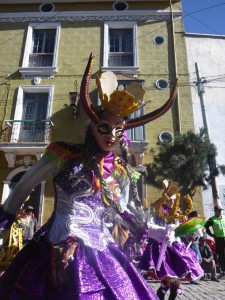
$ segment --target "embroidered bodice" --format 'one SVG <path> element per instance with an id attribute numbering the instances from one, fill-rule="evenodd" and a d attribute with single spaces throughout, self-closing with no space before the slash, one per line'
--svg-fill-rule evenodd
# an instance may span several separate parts
<path id="1" fill-rule="evenodd" d="M 49 231 L 48 236 L 49 240 L 54 244 L 58 243 L 65 240 L 69 237 L 76 237 L 82 240 L 85 245 L 100 250 L 104 250 L 108 243 L 114 242 L 104 221 L 105 206 L 99 189 L 97 192 L 93 189 L 93 173 L 84 166 L 84 165 L 74 160 L 68 164 L 68 166 L 57 175 L 54 181 L 56 197 L 56 202 L 54 216 L 54 220 Z M 121 202 L 121 206 L 126 206 L 128 195 L 128 187 L 124 180 L 114 178 L 113 173 L 107 179 L 111 187 L 115 187 L 113 191 L 114 198 Z"/>
<path id="2" fill-rule="evenodd" d="M 82 240 L 84 244 L 95 249 L 102 250 L 113 240 L 104 221 L 106 206 L 100 190 L 93 170 L 91 170 L 86 166 L 82 151 L 69 145 L 65 143 L 53 143 L 48 146 L 44 155 L 21 179 L 3 205 L 5 211 L 13 215 L 19 210 L 24 201 L 36 185 L 41 182 L 52 176 L 54 177 L 55 199 L 54 211 L 49 221 L 39 230 L 35 236 L 38 239 L 42 234 L 46 235 L 50 242 L 57 245 L 71 237 L 75 237 Z M 129 194 L 129 181 L 125 170 L 122 165 L 114 154 L 111 153 L 104 157 L 102 174 L 110 187 L 114 201 L 115 201 L 120 212 L 127 210 L 127 206 Z M 99 158 L 99 166 L 101 159 L 103 158 Z"/>

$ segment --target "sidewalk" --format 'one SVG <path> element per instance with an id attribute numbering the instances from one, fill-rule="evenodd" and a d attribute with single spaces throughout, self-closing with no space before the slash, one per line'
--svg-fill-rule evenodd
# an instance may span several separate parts
<path id="1" fill-rule="evenodd" d="M 181 284 L 181 286 L 184 291 L 183 295 L 177 297 L 177 299 L 182 300 L 225 300 L 225 277 L 224 275 L 221 279 L 220 277 L 220 282 L 214 282 L 209 280 L 205 281 L 199 281 L 200 285 L 193 285 L 189 283 L 185 282 Z M 147 281 L 156 292 L 160 285 L 160 281 L 153 281 L 149 280 Z M 168 292 L 164 300 L 168 300 L 169 292 Z"/>

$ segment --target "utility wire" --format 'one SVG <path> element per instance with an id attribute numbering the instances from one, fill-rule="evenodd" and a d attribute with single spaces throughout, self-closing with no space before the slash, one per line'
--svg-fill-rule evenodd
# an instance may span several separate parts
<path id="1" fill-rule="evenodd" d="M 202 11 L 205 10 L 211 9 L 217 6 L 224 5 L 225 3 L 224 1 L 223 3 L 206 8 L 196 11 L 189 13 L 183 16 L 183 19 L 188 16 L 193 16 L 191 15 Z M 153 31 L 149 32 L 148 33 L 137 38 L 138 39 L 140 39 L 146 37 L 146 36 L 151 34 L 157 31 L 162 29 L 163 28 L 169 26 L 166 24 L 162 26 Z M 60 14 L 61 13 L 66 11 L 74 5 L 72 4 L 65 9 L 56 13 L 53 17 L 54 17 Z M 80 62 L 85 61 L 83 60 L 79 61 L 77 61 L 72 64 L 67 65 L 59 69 L 64 69 L 68 67 L 72 66 Z M 15 36 L 1 43 L 0 44 L 1 45 L 7 42 L 8 41 L 13 39 L 25 33 L 22 33 Z M 40 24 L 45 23 L 45 21 L 38 23 L 37 26 Z M 159 62 L 159 64 L 163 62 L 166 58 Z M 102 51 L 100 55 L 104 54 L 103 53 Z M 78 1 L 81 2 L 82 2 L 82 0 Z M 200 22 L 202 21 L 197 20 Z M 207 26 L 206 24 L 203 25 Z M 157 70 L 157 67 L 156 68 Z"/>
<path id="2" fill-rule="evenodd" d="M 222 3 L 217 5 L 214 5 L 200 10 L 189 13 L 183 12 L 187 13 L 183 16 L 183 19 L 187 17 L 187 16 L 191 16 L 202 11 L 211 9 L 218 6 L 223 5 L 225 4 L 225 2 Z M 146 34 L 138 37 L 137 39 L 147 38 L 145 37 L 148 36 L 168 26 L 166 23 L 165 25 L 161 26 L 158 28 L 149 32 Z M 82 60 L 74 62 L 74 63 L 67 65 L 59 69 L 62 69 L 60 70 L 67 68 L 76 64 L 80 62 L 86 61 L 86 59 L 82 59 Z M 194 86 L 194 82 L 192 83 L 188 82 L 190 83 L 180 83 L 179 86 L 180 88 L 188 86 Z M 64 10 L 57 12 L 54 16 L 54 17 L 60 14 L 61 13 L 66 11 L 74 5 L 70 5 Z M 159 69 L 157 68 L 169 57 L 165 56 L 159 63 L 157 67 L 155 67 L 155 69 Z M 145 87 L 146 90 L 152 90 L 156 88 Z M 12 39 L 14 39 L 12 38 L 9 39 L 1 43 L 2 44 L 3 44 Z M 177 75 L 187 76 L 190 74 L 179 74 Z M 16 37 L 21 35 L 25 33 L 21 33 L 14 37 L 15 38 Z M 164 74 L 164 76 L 171 76 L 171 74 Z M 37 26 L 42 23 L 45 23 L 45 21 L 38 23 Z M 202 24 L 204 25 L 209 28 L 206 24 Z M 219 75 L 216 77 L 221 76 L 221 77 L 224 75 Z M 100 56 L 104 53 L 102 52 L 101 52 Z M 198 21 L 202 23 L 202 22 L 194 18 Z M 152 75 L 154 76 L 155 75 L 151 73 L 151 75 Z M 79 1 L 82 2 L 82 1 L 83 0 Z M 176 47 L 178 45 L 177 43 Z"/>
<path id="3" fill-rule="evenodd" d="M 74 4 L 69 5 L 66 9 L 65 9 L 55 13 L 52 17 L 53 18 L 62 13 L 68 11 L 68 9 L 74 6 Z M 1 45 L 2 45 L 7 42 L 16 38 L 24 34 L 25 33 L 21 33 L 17 35 L 10 38 L 6 40 L 1 43 L 0 44 Z M 36 26 L 32 27 L 35 28 L 39 26 L 40 24 L 45 23 L 47 22 L 45 21 L 41 21 L 43 22 L 39 22 Z M 76 3 L 78 3 L 84 1 L 82 0 L 81 0 Z"/>
<path id="4" fill-rule="evenodd" d="M 190 15 L 194 15 L 193 14 L 201 12 L 207 10 L 220 6 L 225 5 L 225 2 L 221 2 L 223 3 L 218 4 L 208 7 L 192 12 L 188 13 L 183 17 L 186 17 Z"/>
<path id="5" fill-rule="evenodd" d="M 216 7 L 223 6 L 221 5 L 225 5 L 225 2 L 221 2 L 223 3 L 213 5 L 213 6 L 208 7 L 192 12 L 189 13 L 182 9 L 182 11 L 186 13 L 183 17 L 183 19 L 190 16 L 192 18 L 196 21 L 200 23 L 204 26 L 209 29 L 213 32 L 217 34 L 219 34 L 219 33 L 205 23 L 200 20 L 199 19 L 194 17 L 193 14 L 199 13 L 200 12 L 212 9 Z"/>

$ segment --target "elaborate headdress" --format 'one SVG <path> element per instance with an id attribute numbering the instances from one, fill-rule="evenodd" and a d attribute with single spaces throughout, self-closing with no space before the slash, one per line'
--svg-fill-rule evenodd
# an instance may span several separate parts
<path id="1" fill-rule="evenodd" d="M 127 86 L 124 90 L 119 87 L 117 90 L 118 85 L 116 75 L 109 71 L 107 71 L 97 78 L 96 82 L 100 96 L 101 100 L 101 104 L 103 108 L 113 114 L 125 117 L 129 115 L 135 111 L 139 109 L 144 105 L 143 101 L 144 91 L 143 86 L 139 84 L 134 82 Z M 89 96 L 89 86 L 91 75 L 94 57 L 91 52 L 83 77 L 81 84 L 80 96 L 80 100 L 85 111 L 87 115 L 91 121 L 97 124 L 99 122 L 99 118 L 95 111 L 91 100 Z M 160 117 L 168 111 L 172 105 L 175 100 L 177 92 L 178 84 L 178 80 L 177 78 L 170 97 L 165 104 L 156 110 L 145 115 L 141 116 L 137 118 L 133 118 L 128 120 L 125 125 L 125 129 L 130 129 L 135 127 L 142 126 Z"/>

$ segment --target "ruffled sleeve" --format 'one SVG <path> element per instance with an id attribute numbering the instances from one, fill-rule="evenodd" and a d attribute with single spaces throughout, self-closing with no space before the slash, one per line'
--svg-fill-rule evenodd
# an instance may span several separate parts
<path id="1" fill-rule="evenodd" d="M 33 188 L 41 182 L 47 180 L 47 178 L 51 176 L 55 176 L 60 170 L 59 166 L 58 166 L 53 162 L 45 157 L 43 157 L 36 163 L 27 171 L 16 185 L 6 200 L 3 204 L 4 211 L 10 214 L 16 214 L 24 202 L 31 192 Z"/>
<path id="2" fill-rule="evenodd" d="M 71 145 L 63 142 L 58 142 L 50 144 L 47 148 L 45 152 L 41 159 L 32 166 L 24 175 L 16 185 L 15 187 L 4 203 L 3 206 L 3 210 L 7 213 L 15 215 L 31 192 L 33 188 L 43 181 L 46 181 L 49 177 L 53 177 L 57 175 L 67 163 L 71 159 L 80 155 L 78 150 L 72 150 L 75 148 Z"/>
<path id="3" fill-rule="evenodd" d="M 67 163 L 72 159 L 79 157 L 82 157 L 82 150 L 80 145 L 73 144 L 62 142 L 55 142 L 53 143 L 52 143 L 47 147 L 45 152 L 43 156 L 44 157 L 50 160 L 55 163 L 55 164 L 61 168 L 64 168 Z"/>

